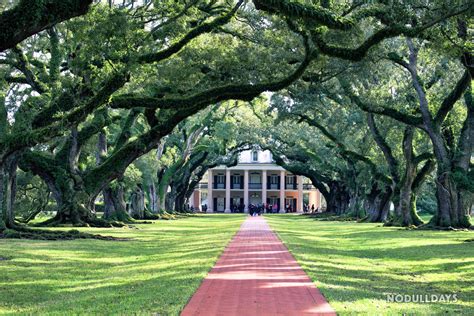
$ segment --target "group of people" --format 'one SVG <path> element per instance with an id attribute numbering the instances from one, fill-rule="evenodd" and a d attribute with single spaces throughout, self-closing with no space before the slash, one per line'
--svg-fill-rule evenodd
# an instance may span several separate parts
<path id="1" fill-rule="evenodd" d="M 248 210 L 249 214 L 253 216 L 257 216 L 263 213 L 277 213 L 279 212 L 278 205 L 276 204 L 265 203 L 261 204 L 249 204 L 248 206 Z M 237 205 L 232 205 L 231 208 L 231 212 L 236 213 L 243 213 L 245 210 L 245 204 L 241 204 Z"/>
<path id="2" fill-rule="evenodd" d="M 309 204 L 304 204 L 303 207 L 303 212 L 306 213 L 310 212 L 312 213 L 319 212 L 319 207 L 315 208 L 315 206 L 313 203 L 310 209 Z"/>
<path id="3" fill-rule="evenodd" d="M 278 204 L 264 203 L 262 204 L 250 204 L 248 207 L 248 211 L 251 216 L 258 216 L 262 213 L 279 213 L 279 209 Z M 245 209 L 245 204 L 240 204 L 236 205 L 234 203 L 231 207 L 231 213 L 244 213 Z M 309 204 L 303 204 L 303 212 L 306 213 L 310 212 L 311 213 L 319 212 L 319 208 L 316 208 L 313 203 L 310 208 Z M 290 204 L 286 204 L 285 209 L 286 213 L 297 211 Z M 207 204 L 202 205 L 202 211 L 205 212 L 207 211 Z M 192 212 L 195 212 L 194 207 L 189 207 L 188 205 L 188 209 Z"/>
<path id="4" fill-rule="evenodd" d="M 278 206 L 277 204 L 263 203 L 264 204 L 260 204 L 254 205 L 255 204 L 250 204 L 248 209 L 251 216 L 258 216 L 262 213 L 278 213 Z"/>

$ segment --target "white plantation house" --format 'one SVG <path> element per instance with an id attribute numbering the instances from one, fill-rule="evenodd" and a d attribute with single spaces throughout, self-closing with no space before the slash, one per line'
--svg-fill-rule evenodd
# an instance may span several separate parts
<path id="1" fill-rule="evenodd" d="M 321 209 L 325 204 L 324 198 L 306 177 L 294 175 L 274 163 L 270 151 L 248 150 L 240 153 L 238 165 L 231 167 L 219 166 L 209 170 L 191 196 L 190 201 L 192 206 L 208 212 L 248 212 L 249 205 L 264 206 L 266 211 L 277 212 L 303 212 L 305 204 L 310 210 L 314 204 L 314 209 Z"/>

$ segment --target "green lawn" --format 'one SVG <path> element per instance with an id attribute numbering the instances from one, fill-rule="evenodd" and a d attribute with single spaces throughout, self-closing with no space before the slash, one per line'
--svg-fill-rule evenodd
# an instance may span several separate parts
<path id="1" fill-rule="evenodd" d="M 0 314 L 68 315 L 73 314 L 138 314 L 175 315 L 179 313 L 217 259 L 225 246 L 238 229 L 245 217 L 241 215 L 206 215 L 170 221 L 158 221 L 153 224 L 136 225 L 138 229 L 123 228 L 111 229 L 80 229 L 90 232 L 121 237 L 131 237 L 133 241 L 111 241 L 89 240 L 57 241 L 0 240 L 0 257 L 5 257 L 10 259 L 0 261 Z"/>
<path id="2" fill-rule="evenodd" d="M 321 221 L 307 217 L 291 215 L 271 215 L 266 217 L 271 225 L 324 295 L 339 314 L 363 313 L 367 314 L 459 314 L 474 315 L 474 242 L 467 243 L 462 241 L 474 237 L 474 232 L 452 232 L 405 230 L 383 227 L 379 224 L 365 224 L 350 222 Z M 408 294 L 457 294 L 459 300 L 455 303 L 387 303 L 385 293 Z"/>

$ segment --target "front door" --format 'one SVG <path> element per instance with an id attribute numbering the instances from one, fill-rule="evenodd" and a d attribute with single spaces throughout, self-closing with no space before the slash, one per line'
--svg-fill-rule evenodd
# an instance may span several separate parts
<path id="1" fill-rule="evenodd" d="M 267 204 L 271 205 L 272 207 L 272 212 L 279 212 L 280 206 L 280 199 L 275 197 L 269 197 L 271 198 L 267 198 Z"/>
<path id="2" fill-rule="evenodd" d="M 214 198 L 216 210 L 214 211 L 219 212 L 224 212 L 225 208 L 225 198 Z"/>
<path id="3" fill-rule="evenodd" d="M 288 205 L 290 209 L 289 212 L 296 212 L 296 208 L 297 202 L 296 204 L 297 200 L 294 198 L 286 198 L 285 201 L 285 211 L 287 211 L 287 209 Z"/>

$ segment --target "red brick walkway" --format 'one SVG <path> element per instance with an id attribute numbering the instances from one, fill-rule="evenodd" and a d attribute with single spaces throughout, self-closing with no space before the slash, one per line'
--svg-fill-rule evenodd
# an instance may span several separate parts
<path id="1" fill-rule="evenodd" d="M 249 217 L 242 225 L 240 230 L 233 239 L 183 311 L 181 316 L 196 315 L 239 315 L 302 315 L 335 314 L 329 304 L 268 225 L 265 219 L 261 217 Z"/>

